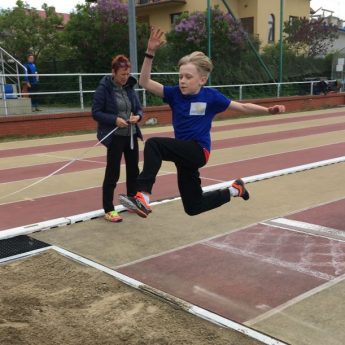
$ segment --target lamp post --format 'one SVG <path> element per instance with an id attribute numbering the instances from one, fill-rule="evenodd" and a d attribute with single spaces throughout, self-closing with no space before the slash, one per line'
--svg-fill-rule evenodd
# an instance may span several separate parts
<path id="1" fill-rule="evenodd" d="M 207 30 L 208 52 L 208 56 L 211 60 L 212 56 L 212 52 L 211 39 L 212 32 L 211 31 L 211 11 L 210 0 L 207 0 Z M 208 84 L 211 85 L 211 75 L 210 75 L 208 80 Z"/>
<path id="2" fill-rule="evenodd" d="M 284 0 L 280 0 L 280 38 L 279 47 L 280 52 L 279 57 L 280 55 L 279 62 L 279 82 L 282 83 L 283 81 L 283 18 L 284 4 Z"/>
<path id="3" fill-rule="evenodd" d="M 138 73 L 137 50 L 137 45 L 136 24 L 136 19 L 135 4 L 135 0 L 129 0 L 128 3 L 128 15 L 129 37 L 129 41 L 130 59 L 133 73 L 136 74 Z"/>

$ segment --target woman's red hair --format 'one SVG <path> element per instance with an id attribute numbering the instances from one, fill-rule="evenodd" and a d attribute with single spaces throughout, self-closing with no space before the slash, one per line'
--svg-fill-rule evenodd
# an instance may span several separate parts
<path id="1" fill-rule="evenodd" d="M 112 69 L 113 69 L 115 73 L 121 68 L 130 68 L 131 66 L 129 59 L 124 55 L 118 55 L 114 57 L 113 56 L 112 63 Z"/>

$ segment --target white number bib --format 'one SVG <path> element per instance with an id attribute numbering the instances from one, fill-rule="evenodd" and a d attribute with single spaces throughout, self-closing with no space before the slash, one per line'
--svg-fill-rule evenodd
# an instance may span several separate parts
<path id="1" fill-rule="evenodd" d="M 192 103 L 191 104 L 190 111 L 190 115 L 205 115 L 207 103 L 205 102 L 194 102 Z"/>

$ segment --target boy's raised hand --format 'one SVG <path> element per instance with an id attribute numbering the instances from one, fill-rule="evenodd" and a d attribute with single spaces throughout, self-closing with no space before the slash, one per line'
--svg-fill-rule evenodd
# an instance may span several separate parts
<path id="1" fill-rule="evenodd" d="M 164 40 L 163 42 L 162 37 L 164 33 L 159 29 L 152 27 L 151 30 L 149 40 L 148 39 L 147 52 L 150 54 L 154 54 L 157 49 L 164 44 Z"/>
<path id="2" fill-rule="evenodd" d="M 268 108 L 268 112 L 271 114 L 276 114 L 285 112 L 285 110 L 286 110 L 284 105 L 275 105 L 273 106 Z"/>

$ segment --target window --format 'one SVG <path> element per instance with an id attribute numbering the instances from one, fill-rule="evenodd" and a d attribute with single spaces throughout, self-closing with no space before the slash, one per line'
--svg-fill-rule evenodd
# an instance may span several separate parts
<path id="1" fill-rule="evenodd" d="M 295 19 L 299 19 L 298 18 L 297 16 L 289 16 L 289 25 L 291 25 Z"/>
<path id="2" fill-rule="evenodd" d="M 268 43 L 274 43 L 275 39 L 275 18 L 273 14 L 271 14 L 269 15 L 268 24 Z"/>
<path id="3" fill-rule="evenodd" d="M 144 15 L 146 16 L 138 16 L 137 18 L 137 22 L 140 23 L 146 24 L 150 26 L 150 19 L 148 15 Z"/>
<path id="4" fill-rule="evenodd" d="M 176 23 L 176 21 L 182 13 L 183 12 L 177 12 L 179 13 L 174 13 L 170 14 L 170 20 L 171 26 L 174 26 Z"/>
<path id="5" fill-rule="evenodd" d="M 245 18 L 241 18 L 241 23 L 245 31 L 249 34 L 254 34 L 254 17 L 247 17 Z"/>

